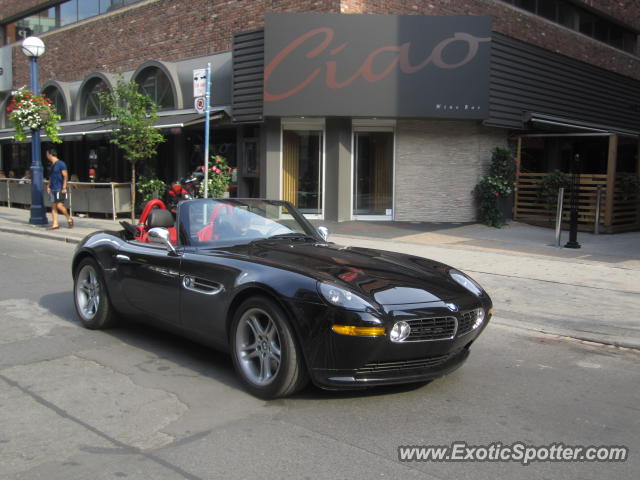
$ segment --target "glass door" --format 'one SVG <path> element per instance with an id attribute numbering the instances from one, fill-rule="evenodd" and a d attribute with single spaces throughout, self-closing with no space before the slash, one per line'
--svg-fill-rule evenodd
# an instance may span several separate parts
<path id="1" fill-rule="evenodd" d="M 283 130 L 283 176 L 282 180 L 283 200 L 291 202 L 303 213 L 308 216 L 321 216 L 323 205 L 323 132 L 314 130 Z"/>
<path id="2" fill-rule="evenodd" d="M 354 144 L 355 150 L 354 155 L 353 192 L 353 218 L 362 217 L 377 217 L 388 220 L 392 219 L 393 211 L 393 132 L 355 132 Z"/>

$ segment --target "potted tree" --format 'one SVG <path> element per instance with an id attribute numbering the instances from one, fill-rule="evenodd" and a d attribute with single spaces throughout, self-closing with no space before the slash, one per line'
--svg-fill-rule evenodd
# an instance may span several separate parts
<path id="1" fill-rule="evenodd" d="M 165 140 L 164 136 L 153 126 L 157 118 L 157 105 L 146 95 L 140 92 L 138 85 L 134 81 L 126 82 L 119 77 L 115 91 L 99 92 L 99 99 L 104 108 L 104 114 L 103 123 L 115 121 L 117 126 L 113 133 L 113 137 L 110 141 L 122 150 L 126 159 L 130 162 L 132 171 L 131 180 L 132 220 L 135 220 L 136 186 L 136 165 L 138 161 L 148 159 L 154 156 L 157 150 L 157 145 Z"/>

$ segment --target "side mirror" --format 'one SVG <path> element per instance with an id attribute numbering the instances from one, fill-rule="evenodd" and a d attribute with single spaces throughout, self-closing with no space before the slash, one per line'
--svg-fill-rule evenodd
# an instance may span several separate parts
<path id="1" fill-rule="evenodd" d="M 321 226 L 317 229 L 324 241 L 328 241 L 329 236 L 329 232 L 328 228 L 324 226 Z"/>
<path id="2" fill-rule="evenodd" d="M 170 253 L 177 254 L 176 249 L 170 241 L 170 232 L 166 228 L 158 227 L 154 227 L 149 230 L 148 235 L 149 242 L 152 243 L 165 245 L 167 249 Z"/>

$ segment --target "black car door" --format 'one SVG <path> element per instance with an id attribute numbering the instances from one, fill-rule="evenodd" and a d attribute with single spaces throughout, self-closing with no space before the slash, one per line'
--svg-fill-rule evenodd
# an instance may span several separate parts
<path id="1" fill-rule="evenodd" d="M 165 246 L 134 241 L 130 241 L 123 244 L 116 256 L 116 262 L 119 278 L 122 283 L 121 290 L 132 310 L 157 320 L 173 324 L 179 324 L 180 266 L 181 256 L 170 254 Z"/>
<path id="2" fill-rule="evenodd" d="M 180 313 L 182 326 L 203 336 L 217 343 L 226 343 L 225 330 L 226 311 L 229 303 L 232 298 L 237 279 L 241 272 L 235 261 L 223 252 L 215 252 L 200 253 L 196 250 L 186 250 L 182 258 L 181 302 Z"/>

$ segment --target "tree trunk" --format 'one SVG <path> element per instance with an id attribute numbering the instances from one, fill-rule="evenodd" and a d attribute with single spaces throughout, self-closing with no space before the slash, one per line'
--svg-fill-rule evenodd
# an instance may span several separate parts
<path id="1" fill-rule="evenodd" d="M 131 200 L 132 204 L 131 217 L 132 223 L 136 224 L 135 223 L 135 216 L 136 194 L 136 170 L 135 163 L 132 162 L 132 167 L 131 190 Z"/>

